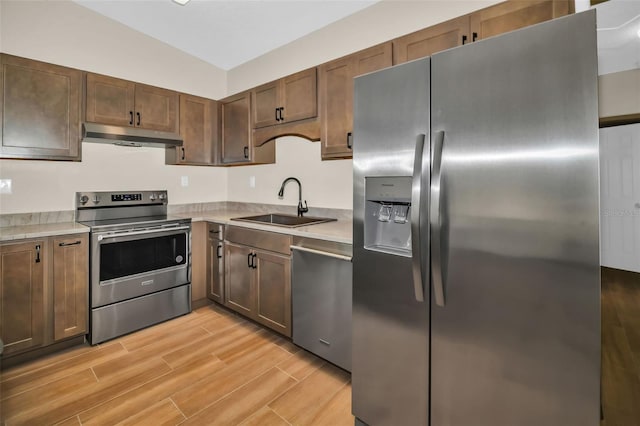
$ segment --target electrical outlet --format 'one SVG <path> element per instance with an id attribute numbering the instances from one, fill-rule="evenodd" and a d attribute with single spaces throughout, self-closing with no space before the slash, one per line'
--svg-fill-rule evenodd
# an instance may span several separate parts
<path id="1" fill-rule="evenodd" d="M 0 194 L 12 194 L 12 179 L 0 179 Z"/>
<path id="2" fill-rule="evenodd" d="M 184 187 L 188 187 L 189 185 L 189 177 L 187 176 L 181 176 L 181 186 Z"/>
<path id="3" fill-rule="evenodd" d="M 255 176 L 250 176 L 249 179 L 249 187 L 251 188 L 255 188 L 256 186 L 256 180 Z"/>

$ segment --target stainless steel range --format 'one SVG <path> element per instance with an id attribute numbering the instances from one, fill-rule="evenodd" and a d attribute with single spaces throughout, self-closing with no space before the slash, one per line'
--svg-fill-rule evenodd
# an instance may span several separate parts
<path id="1" fill-rule="evenodd" d="M 166 190 L 158 191 L 114 192 L 76 192 L 76 221 L 91 228 L 90 262 L 90 343 L 95 344 L 191 312 L 191 219 L 167 217 L 168 194 Z"/>

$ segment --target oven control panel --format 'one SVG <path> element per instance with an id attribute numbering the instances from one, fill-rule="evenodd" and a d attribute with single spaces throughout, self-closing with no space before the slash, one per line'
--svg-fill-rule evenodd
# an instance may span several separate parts
<path id="1" fill-rule="evenodd" d="M 140 193 L 127 193 L 125 194 L 112 194 L 111 197 L 111 201 L 142 201 L 142 194 Z"/>
<path id="2" fill-rule="evenodd" d="M 81 209 L 92 208 L 122 206 L 153 205 L 164 205 L 168 204 L 168 195 L 166 190 L 159 190 L 155 191 L 123 192 L 102 191 L 98 192 L 76 192 L 76 207 Z"/>

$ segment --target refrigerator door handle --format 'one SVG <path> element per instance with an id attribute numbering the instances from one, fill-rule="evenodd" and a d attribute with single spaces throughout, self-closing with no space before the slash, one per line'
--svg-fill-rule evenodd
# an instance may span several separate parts
<path id="1" fill-rule="evenodd" d="M 414 165 L 411 194 L 411 209 L 412 211 L 410 215 L 411 229 L 412 259 L 412 267 L 415 297 L 417 301 L 424 302 L 424 288 L 422 276 L 422 254 L 420 251 L 421 244 L 420 239 L 420 221 L 422 198 L 423 166 L 423 160 L 424 146 L 426 135 L 421 133 L 417 138 L 416 143 Z"/>
<path id="2" fill-rule="evenodd" d="M 442 268 L 442 258 L 441 233 L 442 229 L 441 212 L 441 202 L 442 192 L 441 184 L 442 168 L 441 170 L 445 131 L 438 131 L 433 145 L 432 178 L 430 192 L 431 203 L 430 204 L 431 248 L 431 254 L 432 264 L 431 266 L 436 306 L 445 307 L 445 298 Z"/>

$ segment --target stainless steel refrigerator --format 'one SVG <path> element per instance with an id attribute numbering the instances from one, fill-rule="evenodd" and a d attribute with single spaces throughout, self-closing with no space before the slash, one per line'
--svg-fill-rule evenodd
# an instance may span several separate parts
<path id="1" fill-rule="evenodd" d="M 373 425 L 494 426 L 580 426 L 599 425 L 600 359 L 600 304 L 597 63 L 595 11 L 588 11 L 464 46 L 356 78 L 354 113 L 354 206 L 352 410 L 358 421 Z"/>

